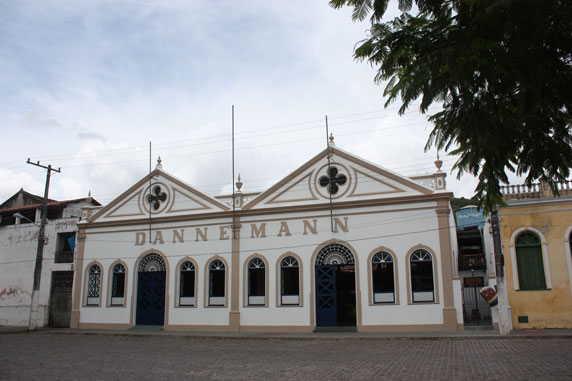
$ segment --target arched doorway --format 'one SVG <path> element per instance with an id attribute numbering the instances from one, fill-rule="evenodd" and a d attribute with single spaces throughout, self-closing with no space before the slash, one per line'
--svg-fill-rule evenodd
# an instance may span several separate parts
<path id="1" fill-rule="evenodd" d="M 356 296 L 355 273 L 355 263 L 353 254 L 346 246 L 336 243 L 332 243 L 322 248 L 316 256 L 315 269 L 316 311 L 316 327 L 333 327 L 356 326 Z"/>
<path id="2" fill-rule="evenodd" d="M 136 315 L 136 325 L 164 325 L 165 302 L 166 268 L 165 262 L 159 254 L 151 253 L 142 258 L 138 266 L 137 306 Z"/>

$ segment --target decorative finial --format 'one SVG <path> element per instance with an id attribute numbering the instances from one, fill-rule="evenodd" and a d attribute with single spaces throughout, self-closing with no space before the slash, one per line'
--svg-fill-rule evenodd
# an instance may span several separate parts
<path id="1" fill-rule="evenodd" d="M 441 172 L 441 169 L 443 162 L 444 161 L 440 160 L 438 150 L 437 153 L 437 159 L 434 163 L 437 169 L 437 172 Z"/>
<path id="2" fill-rule="evenodd" d="M 329 143 L 331 146 L 335 146 L 333 133 L 330 133 L 329 139 Z"/>
<path id="3" fill-rule="evenodd" d="M 157 160 L 156 169 L 163 169 L 162 164 L 162 159 L 161 161 L 160 155 Z"/>
<path id="4" fill-rule="evenodd" d="M 237 193 L 241 193 L 241 189 L 243 185 L 242 181 L 241 183 L 241 178 L 239 173 L 238 177 L 238 181 L 236 183 Z"/>
<path id="5" fill-rule="evenodd" d="M 89 190 L 88 193 L 88 198 L 89 198 L 93 197 L 91 195 L 91 190 Z"/>

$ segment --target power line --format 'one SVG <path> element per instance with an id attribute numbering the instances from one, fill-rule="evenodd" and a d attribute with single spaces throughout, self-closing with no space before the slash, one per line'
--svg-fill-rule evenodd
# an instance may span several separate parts
<path id="1" fill-rule="evenodd" d="M 122 155 L 133 153 L 146 153 L 146 146 L 136 146 L 130 149 L 120 148 L 110 149 L 88 152 L 80 154 L 76 153 L 42 156 L 43 159 L 48 159 L 58 161 L 67 158 L 79 159 L 82 158 L 92 158 L 105 153 L 109 156 Z M 205 143 L 200 143 L 181 145 L 181 142 L 195 142 L 224 137 L 228 137 L 229 133 L 208 137 L 188 139 L 156 144 L 157 148 L 162 150 L 169 149 L 184 148 L 189 146 L 219 143 L 227 141 L 228 139 Z M 288 127 L 304 125 L 323 122 L 320 120 L 314 120 L 305 122 L 287 124 L 273 127 L 244 131 L 238 134 L 240 136 L 250 134 L 256 132 L 273 130 Z M 382 109 L 380 110 L 370 111 L 361 113 L 357 113 L 333 117 L 330 119 L 339 119 L 382 112 L 389 109 Z M 334 123 L 331 125 L 341 125 L 377 119 L 388 116 L 389 115 L 382 115 L 377 117 Z M 278 133 L 267 133 L 259 135 L 240 137 L 236 139 L 247 139 L 256 137 L 272 135 Z M 301 131 L 299 129 L 294 130 L 279 132 L 279 134 Z M 388 128 L 395 128 L 404 127 L 408 125 L 398 125 Z M 320 129 L 322 125 L 318 125 L 310 128 Z M 176 146 L 170 147 L 171 144 L 177 144 Z M 418 124 L 424 124 L 427 122 L 419 122 Z M 414 111 L 409 111 L 405 113 L 416 112 Z M 12 163 L 18 162 L 14 160 Z M 307 131 L 307 128 L 302 129 Z"/>
<path id="2" fill-rule="evenodd" d="M 261 193 L 270 188 L 274 184 L 283 179 L 284 178 L 276 178 L 272 179 L 266 179 L 258 180 L 258 182 L 264 181 L 269 183 L 271 185 L 263 184 L 259 186 L 249 188 L 248 193 Z M 208 195 L 210 190 L 218 189 L 222 186 L 229 185 L 226 183 L 220 183 L 216 184 L 204 184 L 201 186 L 192 186 L 196 189 L 201 189 L 201 192 Z M 370 179 L 366 177 L 360 180 L 360 184 L 366 184 L 379 182 L 374 179 Z M 301 193 L 307 191 L 304 189 L 291 189 L 288 193 Z M 376 175 L 380 175 L 376 172 L 372 171 L 363 171 L 364 174 L 373 176 Z M 108 198 L 100 198 L 94 195 L 98 200 L 98 201 L 103 202 L 105 200 L 114 200 L 117 196 L 110 199 Z M 133 205 L 139 201 L 134 200 L 126 204 L 126 205 L 130 204 Z M 428 163 L 426 168 L 435 170 L 434 164 L 430 168 Z M 184 203 L 193 201 L 180 200 L 177 202 Z M 405 179 L 413 182 L 417 182 L 414 180 L 412 180 L 404 176 Z M 217 194 L 216 196 L 210 195 L 212 197 L 221 196 Z M 400 175 L 404 172 L 400 171 Z M 274 179 L 276 181 L 269 182 Z M 249 185 L 253 182 L 249 181 Z"/>
<path id="3" fill-rule="evenodd" d="M 431 212 L 424 212 L 418 213 L 404 219 L 401 216 L 393 218 L 381 219 L 376 223 L 353 224 L 351 228 L 356 228 L 377 226 L 381 226 L 389 224 L 393 224 L 403 222 L 408 222 L 430 218 L 434 218 L 434 214 L 431 210 Z M 0 247 L 14 246 L 24 242 L 28 242 L 30 240 L 26 239 L 2 245 Z M 130 242 L 134 242 L 131 240 L 104 240 L 104 242 L 115 242 L 119 243 Z M 329 229 L 317 229 L 316 232 L 325 232 L 329 231 Z M 196 226 L 184 226 L 181 228 L 194 227 Z M 251 238 L 245 237 L 241 239 L 244 240 Z"/>
<path id="4" fill-rule="evenodd" d="M 431 232 L 442 230 L 450 230 L 456 228 L 453 226 L 445 228 L 435 228 L 412 231 L 390 234 L 375 236 L 370 236 L 352 239 L 344 238 L 344 241 L 349 243 L 385 238 L 396 237 Z M 323 239 L 318 242 L 314 242 L 305 244 L 273 247 L 259 247 L 248 250 L 248 252 L 280 251 L 310 247 L 315 247 L 323 242 Z M 210 256 L 232 254 L 232 251 L 224 251 L 219 250 L 213 253 L 212 250 L 207 252 L 191 253 L 193 254 L 186 253 L 178 255 L 168 255 L 168 258 L 182 258 L 191 255 L 194 257 L 205 256 Z M 112 240 L 89 239 L 89 235 L 88 235 L 85 242 L 95 242 L 104 243 L 102 242 L 113 243 L 125 242 L 133 243 L 133 240 L 126 241 Z M 135 259 L 139 257 L 139 255 L 134 255 L 131 256 L 96 257 L 98 260 L 113 259 Z M 7 264 L 29 262 L 29 260 L 20 260 L 22 261 L 5 262 L 1 264 Z M 246 237 L 241 239 L 241 241 L 251 239 Z M 437 218 L 436 216 L 432 218 Z"/>
<path id="5" fill-rule="evenodd" d="M 275 143 L 263 144 L 259 144 L 255 146 L 252 146 L 236 148 L 237 151 L 250 151 L 262 148 L 276 147 L 277 146 L 292 144 L 297 144 L 303 142 L 316 141 L 323 138 L 317 137 L 313 137 L 311 138 L 290 140 L 288 141 L 283 141 Z M 225 148 L 219 150 L 191 153 L 168 155 L 170 156 L 163 155 L 164 158 L 168 159 L 172 158 L 193 157 L 216 154 L 229 153 L 229 148 Z M 116 165 L 117 162 L 103 162 L 99 161 L 89 164 L 65 165 L 66 168 L 77 168 L 94 167 L 110 165 Z M 344 136 L 360 134 L 376 131 L 380 131 L 403 127 L 405 126 L 395 126 L 389 127 L 340 134 L 336 136 Z M 145 157 L 140 159 L 128 160 L 121 160 L 122 165 L 133 163 L 140 163 L 148 160 Z M 423 122 L 421 123 L 414 123 L 408 126 L 415 125 L 426 124 Z"/>

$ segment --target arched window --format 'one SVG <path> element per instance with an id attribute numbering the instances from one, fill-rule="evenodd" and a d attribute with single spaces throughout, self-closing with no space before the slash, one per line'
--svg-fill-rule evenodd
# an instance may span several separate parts
<path id="1" fill-rule="evenodd" d="M 195 265 L 190 261 L 186 261 L 181 264 L 180 268 L 179 297 L 179 306 L 195 306 Z"/>
<path id="2" fill-rule="evenodd" d="M 316 260 L 316 265 L 326 265 L 355 264 L 353 255 L 349 249 L 343 245 L 338 243 L 334 243 L 326 246 L 321 249 L 318 254 Z"/>
<path id="3" fill-rule="evenodd" d="M 110 304 L 113 306 L 123 306 L 125 298 L 125 278 L 126 270 L 123 264 L 119 263 L 113 267 L 112 275 L 111 298 Z"/>
<path id="4" fill-rule="evenodd" d="M 101 279 L 101 268 L 95 264 L 90 267 L 88 271 L 87 288 L 87 298 L 86 305 L 91 306 L 99 306 L 100 301 Z"/>
<path id="5" fill-rule="evenodd" d="M 394 270 L 393 257 L 388 252 L 382 251 L 375 254 L 372 258 L 371 268 L 372 273 L 373 299 L 374 303 L 395 303 L 395 293 Z"/>
<path id="6" fill-rule="evenodd" d="M 292 256 L 288 256 L 281 261 L 280 268 L 280 279 L 281 283 L 280 287 L 281 293 L 281 305 L 300 305 L 300 299 L 299 264 L 297 259 Z"/>
<path id="7" fill-rule="evenodd" d="M 410 257 L 411 286 L 412 292 L 412 303 L 421 302 L 435 302 L 434 293 L 433 264 L 431 255 L 427 250 L 420 249 L 413 252 Z"/>
<path id="8" fill-rule="evenodd" d="M 252 306 L 256 306 L 265 305 L 265 264 L 263 260 L 259 258 L 253 258 L 248 264 L 248 305 Z"/>
<path id="9" fill-rule="evenodd" d="M 519 284 L 519 290 L 533 290 L 546 289 L 546 285 L 540 238 L 532 232 L 524 232 L 517 237 L 516 242 L 516 253 Z"/>
<path id="10" fill-rule="evenodd" d="M 224 263 L 220 260 L 215 260 L 210 263 L 209 268 L 209 306 L 225 306 L 225 267 Z"/>
<path id="11" fill-rule="evenodd" d="M 140 262 L 138 268 L 138 272 L 166 272 L 166 265 L 164 260 L 159 254 L 155 253 L 151 253 L 143 257 Z"/>

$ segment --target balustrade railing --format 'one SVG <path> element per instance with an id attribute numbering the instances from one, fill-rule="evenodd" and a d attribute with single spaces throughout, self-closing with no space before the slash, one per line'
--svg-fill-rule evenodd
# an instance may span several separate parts
<path id="1" fill-rule="evenodd" d="M 483 253 L 477 254 L 459 254 L 459 270 L 482 270 L 486 269 L 486 259 Z"/>
<path id="2" fill-rule="evenodd" d="M 539 182 L 541 183 L 523 184 L 501 186 L 501 193 L 505 200 L 516 199 L 536 198 L 543 197 L 552 197 L 553 193 L 548 184 L 544 182 Z M 556 184 L 560 195 L 565 195 L 572 194 L 572 180 L 565 180 Z"/>

